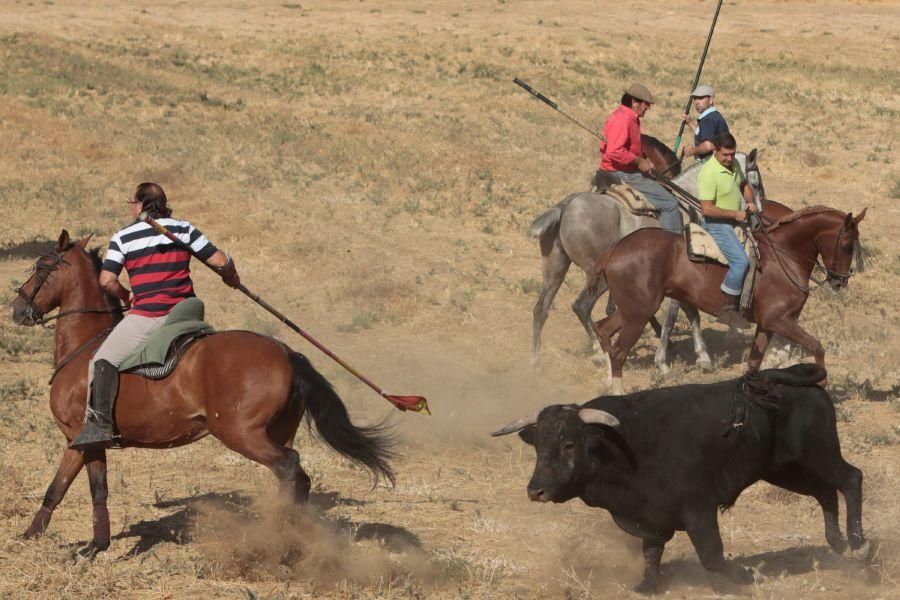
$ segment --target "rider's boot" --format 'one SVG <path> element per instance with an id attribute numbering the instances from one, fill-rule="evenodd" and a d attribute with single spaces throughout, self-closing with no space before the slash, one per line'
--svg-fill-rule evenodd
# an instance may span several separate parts
<path id="1" fill-rule="evenodd" d="M 91 448 L 108 448 L 113 445 L 115 436 L 114 432 L 113 411 L 116 396 L 118 391 L 119 377 L 118 368 L 109 362 L 101 359 L 94 364 L 94 376 L 91 389 L 90 401 L 87 410 L 83 427 L 77 438 L 69 444 L 69 448 L 80 450 L 85 450 Z"/>
<path id="2" fill-rule="evenodd" d="M 723 302 L 722 307 L 716 315 L 716 321 L 738 329 L 748 329 L 751 325 L 742 315 L 740 309 L 740 295 L 733 295 L 723 292 Z"/>

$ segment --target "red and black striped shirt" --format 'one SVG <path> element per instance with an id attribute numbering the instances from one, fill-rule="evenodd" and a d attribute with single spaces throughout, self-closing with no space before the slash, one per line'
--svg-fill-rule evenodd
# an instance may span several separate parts
<path id="1" fill-rule="evenodd" d="M 124 266 L 128 273 L 134 297 L 133 305 L 130 314 L 151 317 L 164 316 L 179 302 L 194 295 L 189 266 L 191 254 L 177 246 L 170 240 L 142 221 L 137 221 L 119 231 L 111 238 L 102 268 L 118 276 Z M 193 249 L 202 261 L 212 256 L 217 250 L 202 233 L 189 222 L 170 218 L 161 218 L 156 221 Z"/>

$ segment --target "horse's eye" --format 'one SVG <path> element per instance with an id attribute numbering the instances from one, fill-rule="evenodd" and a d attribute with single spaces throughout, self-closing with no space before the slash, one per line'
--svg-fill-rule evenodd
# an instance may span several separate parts
<path id="1" fill-rule="evenodd" d="M 568 441 L 564 443 L 563 448 L 568 451 L 569 450 L 573 450 L 575 447 L 575 443 L 571 441 Z"/>

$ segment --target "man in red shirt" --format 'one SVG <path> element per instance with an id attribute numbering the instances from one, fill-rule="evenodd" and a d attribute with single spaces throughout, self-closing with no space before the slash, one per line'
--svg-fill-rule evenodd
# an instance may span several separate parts
<path id="1" fill-rule="evenodd" d="M 150 225 L 138 219 L 141 212 L 146 212 L 195 251 L 198 257 L 218 270 L 226 284 L 236 287 L 241 283 L 233 261 L 209 242 L 205 236 L 189 222 L 172 218 L 165 193 L 158 184 L 147 182 L 139 185 L 127 204 L 132 222 L 112 236 L 99 277 L 99 284 L 109 294 L 120 299 L 130 311 L 109 334 L 91 359 L 88 371 L 88 406 L 85 417 L 85 424 L 78 436 L 68 447 L 80 450 L 109 447 L 114 441 L 113 413 L 119 378 L 118 367 L 129 354 L 164 324 L 167 315 L 177 303 L 194 296 L 189 266 L 191 254 L 173 244 L 169 239 L 155 231 Z M 124 287 L 118 280 L 123 267 L 128 272 L 131 290 Z"/>
<path id="2" fill-rule="evenodd" d="M 623 182 L 641 192 L 658 211 L 662 228 L 680 234 L 684 227 L 676 198 L 658 183 L 644 175 L 652 170 L 652 163 L 643 156 L 641 137 L 641 118 L 655 101 L 649 90 L 641 84 L 632 84 L 626 90 L 621 99 L 621 105 L 608 117 L 603 129 L 605 140 L 600 147 L 602 158 L 599 169 L 603 171 L 611 172 Z"/>

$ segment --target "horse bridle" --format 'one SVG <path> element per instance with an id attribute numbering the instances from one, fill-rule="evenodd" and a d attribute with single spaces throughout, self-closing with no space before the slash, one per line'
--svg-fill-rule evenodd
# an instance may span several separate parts
<path id="1" fill-rule="evenodd" d="M 45 319 L 43 311 L 35 306 L 34 301 L 40 289 L 56 269 L 63 265 L 70 264 L 62 257 L 71 247 L 61 251 L 55 250 L 41 256 L 34 266 L 35 276 L 35 284 L 30 294 L 26 294 L 23 290 L 25 283 L 17 291 L 17 295 L 25 301 L 24 320 L 33 325 L 45 325 L 49 322 L 72 314 L 95 313 L 110 313 L 125 312 L 125 308 L 121 306 L 114 307 L 86 308 L 62 311 Z M 96 341 L 109 333 L 115 326 L 111 326 L 101 331 L 54 366 L 54 370 L 48 382 L 50 385 L 58 373 L 84 350 L 89 347 Z"/>
<path id="2" fill-rule="evenodd" d="M 846 227 L 842 226 L 836 237 L 830 264 L 830 268 L 821 263 L 818 259 L 810 259 L 779 247 L 771 238 L 767 229 L 763 227 L 758 228 L 766 239 L 767 244 L 772 250 L 779 265 L 792 284 L 805 293 L 810 293 L 810 287 L 797 283 L 782 261 L 780 255 L 783 254 L 799 263 L 812 264 L 814 268 L 818 266 L 826 273 L 826 278 L 821 281 L 810 275 L 810 279 L 820 287 L 829 282 L 836 281 L 845 286 L 848 284 L 850 278 L 853 274 L 852 269 L 847 273 L 837 272 L 837 258 L 839 247 L 847 231 Z M 858 243 L 858 235 L 850 237 L 854 244 Z"/>
<path id="3" fill-rule="evenodd" d="M 25 284 L 19 287 L 16 294 L 25 301 L 24 319 L 32 325 L 44 324 L 44 313 L 34 305 L 34 301 L 41 288 L 53 272 L 62 265 L 68 264 L 63 257 L 68 248 L 63 251 L 52 251 L 39 257 L 33 268 L 35 276 L 35 283 L 30 294 L 27 294 L 23 291 Z M 48 260 L 51 264 L 45 264 Z"/>

